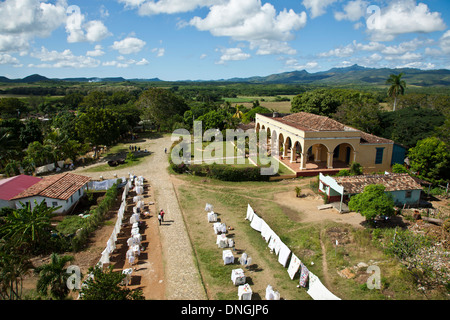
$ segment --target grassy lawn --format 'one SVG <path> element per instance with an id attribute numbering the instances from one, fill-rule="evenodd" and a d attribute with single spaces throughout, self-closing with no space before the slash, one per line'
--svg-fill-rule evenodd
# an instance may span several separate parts
<path id="1" fill-rule="evenodd" d="M 201 148 L 197 145 L 193 143 L 191 145 L 191 159 L 195 161 L 195 152 L 201 152 L 203 162 L 207 161 L 216 163 L 221 164 L 228 164 L 234 167 L 249 167 L 260 166 L 262 165 L 259 157 L 256 157 L 256 162 L 252 162 L 249 157 L 241 158 L 237 159 L 237 151 L 233 144 L 229 141 L 214 141 L 212 142 L 202 142 Z M 283 175 L 289 175 L 294 173 L 290 169 L 280 162 L 275 159 L 271 157 L 269 160 L 269 164 L 278 163 L 279 165 L 278 174 Z M 233 151 L 231 155 L 227 152 L 227 148 Z"/>
<path id="2" fill-rule="evenodd" d="M 270 284 L 275 290 L 280 292 L 283 299 L 296 300 L 311 300 L 305 288 L 297 288 L 299 274 L 291 281 L 286 269 L 277 260 L 276 254 L 271 254 L 265 241 L 258 232 L 252 229 L 249 221 L 245 220 L 247 205 L 250 204 L 257 214 L 265 220 L 271 228 L 292 251 L 324 284 L 329 290 L 344 300 L 425 299 L 424 295 L 418 291 L 411 276 L 399 263 L 396 258 L 387 255 L 378 247 L 369 230 L 327 220 L 314 223 L 300 222 L 303 209 L 293 210 L 276 201 L 277 193 L 291 191 L 297 186 L 307 189 L 309 185 L 309 179 L 298 179 L 294 181 L 262 182 L 225 182 L 193 176 L 179 176 L 185 183 L 178 187 L 179 200 L 199 263 L 199 267 L 209 295 L 209 299 L 237 299 L 237 289 L 231 281 L 231 270 L 241 267 L 237 261 L 244 251 L 251 257 L 254 265 L 249 269 L 243 268 L 253 291 L 253 299 L 264 299 L 266 286 Z M 221 221 L 234 228 L 227 235 L 236 241 L 235 265 L 223 265 L 221 248 L 216 245 L 216 236 L 204 210 L 206 202 L 212 204 Z M 362 261 L 368 265 L 375 264 L 381 268 L 382 290 L 369 290 L 366 285 L 367 279 L 370 275 L 363 269 L 355 272 L 355 277 L 348 279 L 340 276 L 338 272 L 346 268 L 351 269 Z M 325 276 L 323 261 L 325 257 L 327 269 Z M 339 238 L 339 247 L 334 245 Z"/>

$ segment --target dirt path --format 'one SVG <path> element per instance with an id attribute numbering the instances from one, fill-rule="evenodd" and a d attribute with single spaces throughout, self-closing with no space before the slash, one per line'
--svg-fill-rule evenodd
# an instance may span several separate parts
<path id="1" fill-rule="evenodd" d="M 201 300 L 206 299 L 206 294 L 200 279 L 199 272 L 194 261 L 194 256 L 190 241 L 170 176 L 167 170 L 168 165 L 167 156 L 164 152 L 164 148 L 169 149 L 172 143 L 170 135 L 159 138 L 151 139 L 144 139 L 140 142 L 132 143 L 143 150 L 148 149 L 151 153 L 142 163 L 134 167 L 105 172 L 86 172 L 84 168 L 76 168 L 75 173 L 89 176 L 97 180 L 101 175 L 105 179 L 112 179 L 116 173 L 117 177 L 128 176 L 129 172 L 137 176 L 143 176 L 149 183 L 156 204 L 149 211 L 154 218 L 161 207 L 166 213 L 162 225 L 157 225 L 157 219 L 150 217 L 149 223 L 154 222 L 150 229 L 149 252 L 156 251 L 160 241 L 162 254 L 162 261 L 153 261 L 150 254 L 147 264 L 137 269 L 142 269 L 142 277 L 153 278 L 157 272 L 158 265 L 162 265 L 164 269 L 165 299 L 172 300 Z M 154 290 L 151 286 L 145 290 Z M 156 255 L 153 259 L 159 259 Z"/>

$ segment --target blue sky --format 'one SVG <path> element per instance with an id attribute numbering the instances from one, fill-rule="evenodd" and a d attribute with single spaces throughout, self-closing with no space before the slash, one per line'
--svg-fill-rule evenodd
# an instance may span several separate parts
<path id="1" fill-rule="evenodd" d="M 263 76 L 276 73 L 306 69 L 309 73 L 357 64 L 368 67 L 410 67 L 424 69 L 450 69 L 450 0 L 184 0 L 59 0 L 51 1 L 29 0 L 2 0 L 0 4 L 0 75 L 12 78 L 20 78 L 36 73 L 52 78 L 87 77 L 159 78 L 167 81 L 225 79 L 236 77 Z"/>

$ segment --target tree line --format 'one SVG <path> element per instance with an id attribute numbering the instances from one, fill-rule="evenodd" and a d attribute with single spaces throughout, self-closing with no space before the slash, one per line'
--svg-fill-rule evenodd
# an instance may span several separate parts
<path id="1" fill-rule="evenodd" d="M 450 177 L 449 166 L 450 168 L 450 95 L 418 93 L 406 93 L 406 84 L 401 79 L 401 75 L 392 75 L 387 82 L 386 102 L 381 103 L 375 94 L 352 89 L 316 89 L 299 94 L 292 99 L 291 112 L 307 112 L 329 117 L 359 130 L 392 140 L 406 148 L 412 171 L 421 178 L 435 183 L 448 181 Z"/>

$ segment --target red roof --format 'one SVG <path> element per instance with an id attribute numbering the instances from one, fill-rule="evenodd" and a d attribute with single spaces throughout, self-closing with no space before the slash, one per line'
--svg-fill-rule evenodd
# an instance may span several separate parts
<path id="1" fill-rule="evenodd" d="M 30 197 L 35 196 L 39 196 L 51 198 L 56 199 L 67 200 L 72 195 L 84 186 L 90 179 L 90 177 L 83 176 L 70 173 L 64 173 L 60 174 L 46 177 L 34 185 L 30 187 L 14 197 L 13 199 L 18 199 Z"/>
<path id="2" fill-rule="evenodd" d="M 9 201 L 10 200 L 28 188 L 42 180 L 42 179 L 37 177 L 25 175 L 16 176 L 9 178 L 0 180 L 0 199 Z"/>

